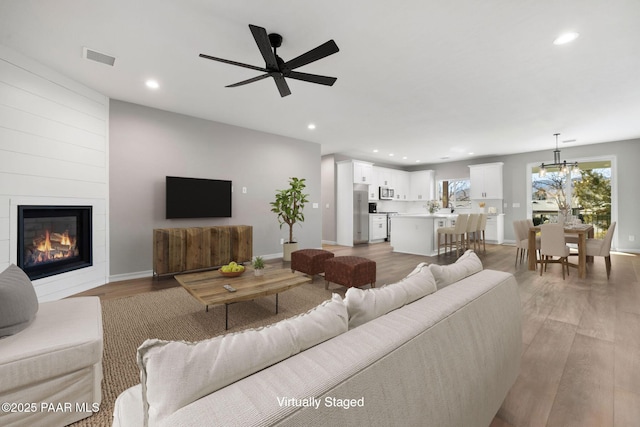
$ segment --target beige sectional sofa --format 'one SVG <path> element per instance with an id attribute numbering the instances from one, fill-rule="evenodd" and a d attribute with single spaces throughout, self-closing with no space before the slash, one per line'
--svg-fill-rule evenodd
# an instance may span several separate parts
<path id="1" fill-rule="evenodd" d="M 30 317 L 23 320 L 21 326 L 12 325 L 0 339 L 0 402 L 3 406 L 0 412 L 0 426 L 45 426 L 49 427 L 64 426 L 89 416 L 100 409 L 101 395 L 103 340 L 103 331 L 101 305 L 98 297 L 78 297 L 49 302 L 28 304 L 31 309 L 20 308 L 15 314 L 31 313 Z M 31 283 L 21 270 L 13 265 L 0 274 L 0 306 L 5 315 L 20 304 L 21 298 L 14 298 L 16 293 L 26 289 L 35 298 Z M 3 316 L 3 321 L 10 321 L 9 316 Z M 3 303 L 10 303 L 10 307 Z"/>
<path id="2" fill-rule="evenodd" d="M 390 425 L 425 426 L 489 426 L 518 374 L 521 349 L 521 311 L 517 283 L 511 274 L 483 269 L 474 253 L 466 253 L 458 263 L 446 267 L 420 265 L 408 277 L 395 284 L 372 290 L 350 289 L 343 300 L 337 295 L 309 313 L 281 322 L 276 326 L 218 337 L 198 343 L 167 342 L 152 340 L 142 345 L 137 354 L 143 383 L 125 391 L 117 398 L 113 426 L 198 426 L 202 425 L 255 426 L 277 425 L 282 426 L 386 426 Z"/>

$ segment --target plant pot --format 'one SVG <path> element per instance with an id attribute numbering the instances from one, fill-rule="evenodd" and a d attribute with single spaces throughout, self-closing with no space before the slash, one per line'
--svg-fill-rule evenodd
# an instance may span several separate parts
<path id="1" fill-rule="evenodd" d="M 296 242 L 291 242 L 289 243 L 284 243 L 283 246 L 283 261 L 290 262 L 291 260 L 291 253 L 297 250 L 298 250 L 298 243 Z"/>
<path id="2" fill-rule="evenodd" d="M 264 270 L 262 269 L 255 269 L 254 272 L 254 276 L 259 277 L 259 276 L 263 276 L 264 272 Z"/>

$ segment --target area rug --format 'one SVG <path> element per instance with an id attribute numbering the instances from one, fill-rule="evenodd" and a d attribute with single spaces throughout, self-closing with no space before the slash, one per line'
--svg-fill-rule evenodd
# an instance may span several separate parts
<path id="1" fill-rule="evenodd" d="M 229 330 L 225 330 L 224 306 L 210 307 L 209 312 L 182 287 L 146 293 L 116 300 L 107 300 L 102 302 L 104 337 L 102 400 L 99 411 L 90 417 L 73 424 L 73 426 L 111 426 L 115 399 L 124 390 L 139 383 L 139 372 L 136 362 L 136 349 L 148 338 L 175 340 L 197 341 L 228 333 L 267 325 L 286 318 L 305 312 L 331 297 L 331 290 L 324 290 L 324 281 L 317 281 L 313 283 L 305 284 L 279 294 L 279 313 L 275 315 L 275 295 L 228 306 Z"/>

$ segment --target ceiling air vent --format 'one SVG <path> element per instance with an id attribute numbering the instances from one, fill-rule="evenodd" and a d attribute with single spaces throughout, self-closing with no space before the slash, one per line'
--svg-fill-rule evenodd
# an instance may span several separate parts
<path id="1" fill-rule="evenodd" d="M 86 59 L 102 63 L 113 67 L 116 58 L 112 56 L 90 49 L 86 47 L 83 47 L 83 57 Z"/>

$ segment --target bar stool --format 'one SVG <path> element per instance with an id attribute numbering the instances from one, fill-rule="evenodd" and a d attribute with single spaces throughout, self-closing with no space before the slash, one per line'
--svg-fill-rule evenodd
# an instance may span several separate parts
<path id="1" fill-rule="evenodd" d="M 476 232 L 476 238 L 478 241 L 478 248 L 479 250 L 481 243 L 483 248 L 483 252 L 486 253 L 485 235 L 485 231 L 487 222 L 487 213 L 482 213 L 479 218 L 477 227 Z"/>
<path id="2" fill-rule="evenodd" d="M 456 256 L 458 255 L 458 251 L 464 247 L 464 237 L 466 232 L 469 215 L 467 214 L 459 214 L 453 227 L 441 227 L 437 229 L 438 237 L 438 255 L 440 255 L 440 247 L 445 246 L 445 253 L 447 250 L 447 246 L 453 248 L 454 239 L 455 239 L 456 249 Z M 441 238 L 444 234 L 444 244 L 441 243 Z M 451 237 L 451 241 L 449 243 L 449 237 Z"/>
<path id="3" fill-rule="evenodd" d="M 469 218 L 467 223 L 466 232 L 466 248 L 469 249 L 471 242 L 471 236 L 473 233 L 473 250 L 476 251 L 476 235 L 478 223 L 479 218 L 480 218 L 479 214 L 469 214 Z"/>

